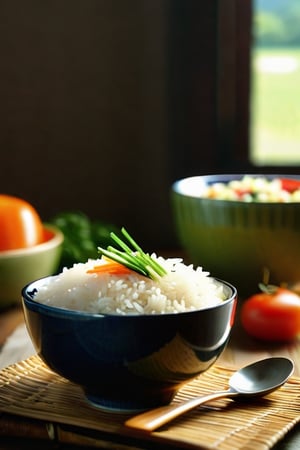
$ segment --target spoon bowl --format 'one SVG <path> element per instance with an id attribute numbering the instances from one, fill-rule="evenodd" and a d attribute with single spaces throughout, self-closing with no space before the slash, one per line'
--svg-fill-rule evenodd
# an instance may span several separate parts
<path id="1" fill-rule="evenodd" d="M 264 396 L 274 391 L 284 384 L 293 372 L 294 368 L 294 364 L 290 359 L 283 357 L 273 357 L 261 360 L 248 365 L 234 373 L 229 380 L 230 389 L 237 392 L 241 396 Z"/>
<path id="2" fill-rule="evenodd" d="M 191 410 L 209 401 L 227 397 L 231 397 L 237 400 L 252 397 L 262 397 L 269 394 L 283 385 L 293 373 L 294 365 L 290 359 L 283 357 L 271 357 L 253 363 L 244 367 L 232 375 L 229 381 L 229 389 L 225 391 L 220 391 L 201 397 L 197 397 L 179 404 L 164 406 L 151 410 L 128 419 L 125 423 L 127 427 L 148 431 L 152 431 L 176 418 L 182 414 Z"/>

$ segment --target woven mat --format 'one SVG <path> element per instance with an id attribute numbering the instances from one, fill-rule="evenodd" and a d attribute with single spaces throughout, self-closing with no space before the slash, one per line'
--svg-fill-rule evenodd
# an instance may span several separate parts
<path id="1" fill-rule="evenodd" d="M 216 401 L 184 415 L 152 433 L 139 433 L 122 425 L 129 415 L 108 413 L 95 408 L 86 402 L 81 388 L 71 383 L 54 373 L 35 355 L 23 361 L 12 365 L 0 371 L 0 421 L 8 413 L 18 417 L 21 422 L 23 418 L 37 419 L 47 424 L 47 430 L 53 429 L 48 424 L 58 427 L 67 425 L 72 426 L 73 441 L 81 443 L 80 436 L 89 436 L 89 445 L 103 447 L 103 442 L 108 442 L 108 448 L 151 448 L 156 443 L 158 448 L 170 448 L 236 450 L 241 449 L 269 449 L 300 421 L 300 378 L 291 377 L 285 385 L 265 398 L 255 400 L 250 403 L 238 403 L 226 398 Z M 179 402 L 186 399 L 213 391 L 227 389 L 227 383 L 232 371 L 216 366 L 188 384 L 175 397 L 174 402 Z M 126 447 L 126 443 L 130 442 L 130 446 Z"/>

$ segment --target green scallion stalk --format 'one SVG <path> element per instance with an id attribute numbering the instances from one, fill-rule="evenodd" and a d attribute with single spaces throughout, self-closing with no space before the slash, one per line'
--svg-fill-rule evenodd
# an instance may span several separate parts
<path id="1" fill-rule="evenodd" d="M 105 249 L 98 247 L 98 251 L 107 257 L 149 278 L 154 279 L 164 276 L 168 272 L 160 264 L 147 253 L 145 253 L 142 249 L 124 228 L 122 228 L 121 232 L 128 242 L 128 244 L 114 233 L 110 233 L 111 239 L 118 245 L 120 249 L 110 246 Z"/>

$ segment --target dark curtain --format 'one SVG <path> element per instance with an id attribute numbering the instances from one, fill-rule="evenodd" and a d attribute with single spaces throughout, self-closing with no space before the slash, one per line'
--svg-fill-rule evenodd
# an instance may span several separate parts
<path id="1" fill-rule="evenodd" d="M 236 147 L 242 143 L 246 150 L 247 132 L 247 103 L 248 81 L 247 28 L 249 24 L 249 1 L 225 0 L 115 0 L 111 2 L 99 0 L 1 0 L 0 5 L 0 104 L 1 192 L 23 197 L 35 206 L 45 220 L 62 210 L 80 210 L 95 218 L 123 225 L 150 249 L 175 247 L 170 201 L 170 186 L 175 179 L 188 175 L 214 172 L 236 168 Z M 241 30 L 246 37 L 245 44 L 237 38 Z M 236 17 L 243 12 L 244 26 Z M 243 3 L 244 10 L 239 12 L 237 5 Z"/>

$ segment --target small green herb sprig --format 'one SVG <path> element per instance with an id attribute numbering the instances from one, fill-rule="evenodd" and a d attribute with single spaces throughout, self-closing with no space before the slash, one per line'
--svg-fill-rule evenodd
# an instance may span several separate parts
<path id="1" fill-rule="evenodd" d="M 144 252 L 140 246 L 135 241 L 126 230 L 124 227 L 120 230 L 126 239 L 127 243 L 119 237 L 113 232 L 110 233 L 111 239 L 118 245 L 120 249 L 110 246 L 105 249 L 98 247 L 98 251 L 105 256 L 121 264 L 134 271 L 154 280 L 167 274 L 167 271 L 153 258 L 149 254 Z"/>

